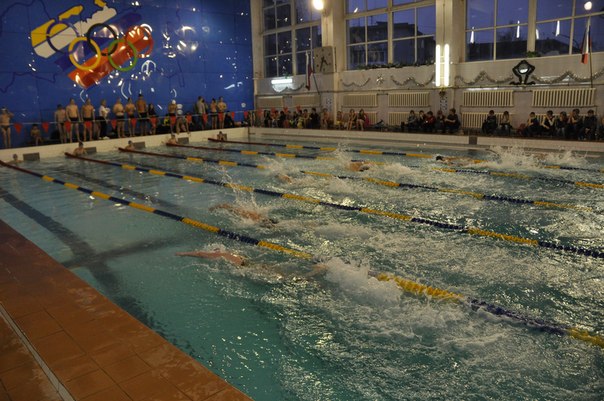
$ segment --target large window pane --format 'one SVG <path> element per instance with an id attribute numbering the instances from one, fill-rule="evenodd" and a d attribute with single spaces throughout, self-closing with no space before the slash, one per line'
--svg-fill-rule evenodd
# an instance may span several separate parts
<path id="1" fill-rule="evenodd" d="M 300 29 L 296 30 L 296 49 L 297 51 L 306 50 L 311 48 L 311 32 L 310 28 L 302 28 L 304 29 Z"/>
<path id="2" fill-rule="evenodd" d="M 367 40 L 372 41 L 387 40 L 388 36 L 388 22 L 387 14 L 381 14 L 377 15 L 367 16 Z"/>
<path id="3" fill-rule="evenodd" d="M 265 73 L 266 77 L 273 77 L 277 76 L 277 58 L 275 57 L 269 57 L 265 58 Z"/>
<path id="4" fill-rule="evenodd" d="M 547 56 L 569 54 L 570 33 L 571 19 L 536 24 L 536 39 L 535 50 L 542 55 Z"/>
<path id="5" fill-rule="evenodd" d="M 415 62 L 415 39 L 410 39 L 408 40 L 401 40 L 393 42 L 393 62 L 397 64 L 408 65 L 413 65 Z"/>
<path id="6" fill-rule="evenodd" d="M 387 0 L 367 0 L 367 10 L 371 10 L 381 8 L 385 8 L 387 5 Z"/>
<path id="7" fill-rule="evenodd" d="M 496 32 L 497 39 L 496 58 L 499 59 L 522 58 L 526 56 L 527 46 L 527 32 L 528 30 L 526 25 L 499 29 Z"/>
<path id="8" fill-rule="evenodd" d="M 380 43 L 372 43 L 367 46 L 367 57 L 368 61 L 367 62 L 368 65 L 383 65 L 388 63 L 388 46 L 387 42 L 382 42 Z"/>
<path id="9" fill-rule="evenodd" d="M 433 64 L 435 59 L 435 49 L 436 43 L 433 37 L 424 37 L 417 39 L 417 58 L 416 62 L 419 64 Z"/>
<path id="10" fill-rule="evenodd" d="M 365 66 L 366 64 L 365 49 L 365 45 L 357 45 L 355 46 L 350 46 L 348 50 L 349 50 L 349 69 L 355 69 L 361 66 Z"/>
<path id="11" fill-rule="evenodd" d="M 311 0 L 295 0 L 296 21 L 301 24 L 321 19 L 320 18 L 320 12 L 314 9 L 311 4 Z"/>
<path id="12" fill-rule="evenodd" d="M 277 34 L 278 54 L 291 53 L 292 51 L 292 37 L 291 39 L 292 34 L 290 30 L 286 32 L 282 32 Z"/>
<path id="13" fill-rule="evenodd" d="M 467 32 L 466 43 L 466 60 L 469 61 L 492 60 L 494 55 L 494 42 L 493 44 L 494 34 L 493 30 L 483 30 L 485 31 Z"/>
<path id="14" fill-rule="evenodd" d="M 572 1 L 566 0 L 537 0 L 537 21 L 539 21 L 569 17 L 572 15 Z"/>
<path id="15" fill-rule="evenodd" d="M 278 57 L 278 64 L 279 76 L 288 76 L 293 74 L 292 67 L 292 59 L 291 54 L 287 55 L 286 55 Z"/>
<path id="16" fill-rule="evenodd" d="M 361 18 L 353 19 L 347 21 L 348 29 L 348 43 L 350 44 L 366 42 L 365 29 L 365 17 Z"/>
<path id="17" fill-rule="evenodd" d="M 494 27 L 494 0 L 468 0 L 467 5 L 467 29 L 478 28 Z"/>
<path id="18" fill-rule="evenodd" d="M 264 29 L 267 30 L 276 29 L 275 10 L 274 8 L 264 9 Z"/>
<path id="19" fill-rule="evenodd" d="M 290 26 L 291 24 L 291 6 L 288 4 L 280 6 L 279 5 L 276 9 L 277 21 L 277 27 L 281 27 Z"/>
<path id="20" fill-rule="evenodd" d="M 415 10 L 411 9 L 393 13 L 393 38 L 406 38 L 415 36 Z"/>
<path id="21" fill-rule="evenodd" d="M 423 7 L 417 8 L 417 35 L 434 35 L 436 32 L 436 20 L 435 9 L 434 5 L 429 7 Z"/>
<path id="22" fill-rule="evenodd" d="M 297 74 L 305 74 L 306 72 L 306 52 L 299 52 L 297 53 L 296 54 L 296 60 Z"/>
<path id="23" fill-rule="evenodd" d="M 265 35 L 264 38 L 264 49 L 265 55 L 277 55 L 276 35 L 272 34 L 270 35 Z"/>
<path id="24" fill-rule="evenodd" d="M 311 29 L 311 36 L 312 48 L 321 47 L 322 43 L 321 26 L 313 26 Z"/>
<path id="25" fill-rule="evenodd" d="M 496 26 L 516 24 L 518 23 L 527 23 L 528 19 L 528 0 L 503 0 L 498 1 Z"/>

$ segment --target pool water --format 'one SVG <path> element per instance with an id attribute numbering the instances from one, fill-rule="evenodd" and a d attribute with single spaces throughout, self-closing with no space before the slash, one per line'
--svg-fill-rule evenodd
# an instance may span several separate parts
<path id="1" fill-rule="evenodd" d="M 527 316 L 581 329 L 604 337 L 604 259 L 481 237 L 400 220 L 142 173 L 94 163 L 63 159 L 21 164 L 24 168 L 259 239 L 316 255 L 315 261 L 300 260 L 278 252 L 230 240 L 172 220 L 92 197 L 6 168 L 0 170 L 0 217 L 134 316 L 256 400 L 569 400 L 600 400 L 604 391 L 604 354 L 601 348 L 569 337 L 541 332 L 518 322 L 461 304 L 403 293 L 393 282 L 379 282 L 367 272 L 385 272 L 492 303 Z M 493 160 L 470 168 L 524 174 L 534 179 L 437 171 L 434 159 L 359 154 L 342 151 L 360 146 L 346 145 L 332 155 L 336 160 L 283 159 L 187 149 L 149 149 L 160 152 L 266 165 L 265 169 L 198 164 L 181 160 L 115 153 L 92 155 L 98 159 L 140 164 L 189 175 L 311 197 L 339 204 L 369 208 L 603 251 L 604 189 L 583 187 L 559 181 L 604 183 L 604 173 L 539 168 L 542 162 L 597 170 L 604 167 L 604 159 L 567 153 L 547 156 L 544 162 L 518 149 L 485 152 L 397 147 L 394 151 L 441 154 Z M 590 210 L 553 208 L 482 200 L 453 193 L 379 186 L 364 180 L 323 178 L 299 173 L 313 171 L 357 177 L 372 177 L 384 180 L 573 205 Z M 236 267 L 222 261 L 174 256 L 176 252 L 218 249 L 246 256 L 249 266 Z M 211 206 L 228 202 L 263 213 L 278 222 L 273 226 L 262 226 L 224 210 L 208 210 Z M 361 158 L 382 163 L 363 173 L 346 171 L 348 161 Z M 227 148 L 284 152 L 279 148 L 223 144 Z M 308 276 L 317 260 L 329 267 L 325 275 Z M 313 150 L 286 150 L 290 154 L 319 155 Z M 276 179 L 278 173 L 292 177 L 292 183 Z"/>

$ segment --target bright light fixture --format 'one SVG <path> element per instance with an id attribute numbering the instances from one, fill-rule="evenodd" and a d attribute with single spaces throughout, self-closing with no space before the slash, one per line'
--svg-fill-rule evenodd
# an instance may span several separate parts
<path id="1" fill-rule="evenodd" d="M 313 0 L 312 3 L 313 7 L 317 10 L 320 11 L 324 9 L 324 0 Z"/>
<path id="2" fill-rule="evenodd" d="M 445 44 L 444 47 L 444 78 L 443 82 L 445 87 L 449 87 L 450 83 L 450 49 L 449 44 Z"/>
<path id="3" fill-rule="evenodd" d="M 592 3 L 593 2 L 589 1 L 584 4 L 584 8 L 586 11 L 590 11 L 592 8 Z"/>
<path id="4" fill-rule="evenodd" d="M 441 45 L 436 45 L 435 66 L 435 83 L 436 87 L 440 87 L 441 85 Z"/>

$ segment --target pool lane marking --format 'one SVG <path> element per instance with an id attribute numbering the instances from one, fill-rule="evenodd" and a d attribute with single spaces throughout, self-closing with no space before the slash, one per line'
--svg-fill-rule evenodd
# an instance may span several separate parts
<path id="1" fill-rule="evenodd" d="M 499 306 L 452 292 L 423 284 L 388 273 L 378 273 L 370 272 L 369 274 L 378 280 L 386 282 L 392 281 L 403 291 L 419 296 L 420 295 L 438 299 L 447 300 L 469 305 L 473 309 L 481 309 L 497 316 L 505 316 L 518 321 L 528 327 L 559 335 L 566 335 L 584 342 L 604 348 L 604 337 L 592 334 L 585 330 L 568 326 L 563 326 L 524 316 Z M 157 209 L 149 208 L 136 208 L 141 210 L 187 224 L 194 227 L 241 242 L 266 248 L 302 259 L 310 259 L 315 257 L 308 253 L 299 251 L 276 244 L 264 241 L 260 241 L 247 236 L 223 230 L 217 227 L 195 220 Z M 130 206 L 134 203 L 126 200 L 72 184 L 68 186 L 66 182 L 0 161 L 0 165 L 40 178 L 49 183 L 53 183 L 123 205 Z"/>
<path id="2" fill-rule="evenodd" d="M 341 176 L 327 173 L 308 171 L 301 171 L 303 174 L 327 178 L 332 178 L 356 180 L 363 180 L 375 184 L 393 188 L 416 189 L 422 189 L 446 193 L 469 196 L 481 200 L 486 200 L 506 202 L 517 204 L 531 204 L 537 206 L 552 208 L 572 209 L 589 212 L 594 212 L 593 208 L 568 204 L 563 204 L 546 201 L 539 201 L 516 198 L 505 195 L 489 195 L 481 193 L 459 189 L 434 187 L 425 185 L 404 183 L 396 182 L 369 177 Z"/>
<path id="3" fill-rule="evenodd" d="M 293 149 L 306 149 L 324 151 L 334 151 L 338 150 L 338 147 L 324 147 L 291 144 L 266 143 L 245 141 L 234 141 L 230 140 L 224 141 L 220 141 L 213 138 L 207 138 L 209 142 L 220 143 L 224 143 L 241 144 L 262 146 L 275 147 L 281 147 Z M 350 152 L 366 154 L 380 155 L 403 156 L 422 158 L 432 158 L 436 155 L 430 154 L 418 154 L 402 152 L 394 152 L 377 150 L 349 149 L 340 149 L 342 152 Z M 587 171 L 604 173 L 604 169 L 594 169 L 579 167 L 556 165 L 543 165 L 539 168 L 550 169 L 568 170 L 575 171 Z M 489 160 L 477 159 L 471 159 L 470 162 L 475 164 L 487 162 Z M 450 159 L 459 159 L 456 157 L 447 157 Z"/>
<path id="4" fill-rule="evenodd" d="M 168 218 L 208 232 L 214 233 L 221 236 L 241 242 L 257 246 L 275 250 L 304 259 L 310 259 L 314 256 L 308 253 L 265 241 L 258 240 L 251 237 L 222 229 L 218 227 L 207 224 L 201 221 L 182 216 L 143 204 L 126 200 L 122 198 L 115 197 L 107 194 L 64 181 L 26 169 L 10 165 L 0 161 L 0 165 L 14 169 L 21 172 L 26 173 L 39 178 L 47 182 L 62 185 L 63 187 L 82 192 L 98 198 L 131 207 L 138 210 Z"/>
<path id="5" fill-rule="evenodd" d="M 361 179 L 381 185 L 393 187 L 410 188 L 421 188 L 425 189 L 445 192 L 458 193 L 472 196 L 478 199 L 492 200 L 520 204 L 531 204 L 544 207 L 571 209 L 594 212 L 591 208 L 567 204 L 562 204 L 546 201 L 533 201 L 514 198 L 508 196 L 496 195 L 489 195 L 469 192 L 465 193 L 459 192 L 455 189 L 445 189 L 434 187 L 419 185 L 400 183 L 377 179 L 361 177 L 338 176 L 326 173 L 306 171 L 300 171 L 304 174 L 323 177 L 327 178 L 332 177 L 343 179 Z M 118 147 L 119 151 L 144 155 L 184 160 L 197 163 L 210 163 L 233 167 L 237 166 L 261 169 L 267 169 L 266 165 L 260 165 L 222 160 L 199 158 L 161 153 L 150 152 L 135 150 L 129 150 Z M 440 171 L 453 172 L 458 172 L 454 169 L 436 169 Z M 531 177 L 525 176 L 528 180 Z M 587 184 L 582 186 L 588 186 Z"/>
<path id="6" fill-rule="evenodd" d="M 455 231 L 477 236 L 492 238 L 514 243 L 546 248 L 584 255 L 589 257 L 604 258 L 604 252 L 575 246 L 561 245 L 548 241 L 543 241 L 490 231 L 475 227 L 468 227 L 446 223 L 400 213 L 373 209 L 368 207 L 352 206 L 331 202 L 323 201 L 319 199 L 289 193 L 260 189 L 242 185 L 196 177 L 195 182 L 204 183 L 235 189 L 262 194 L 270 196 L 326 206 L 342 210 L 355 211 L 367 214 L 387 217 L 392 219 L 427 225 L 446 230 Z M 108 165 L 129 170 L 134 170 L 151 174 L 186 180 L 187 176 L 176 173 L 157 170 L 149 168 L 83 157 L 77 157 L 65 152 L 66 157 Z"/>
<path id="7" fill-rule="evenodd" d="M 569 184 L 581 187 L 586 187 L 600 189 L 604 189 L 604 184 L 559 179 L 544 177 L 532 177 L 524 174 L 516 173 L 498 172 L 496 171 L 484 170 L 464 169 L 454 168 L 432 168 L 432 170 L 442 172 L 451 173 L 474 174 L 497 176 L 512 178 L 523 180 L 533 180 Z"/>
<path id="8" fill-rule="evenodd" d="M 237 153 L 250 156 L 272 156 L 282 158 L 297 158 L 317 160 L 338 160 L 334 157 L 318 156 L 308 156 L 291 153 L 262 152 L 258 151 L 252 151 L 237 149 L 232 149 L 218 148 L 199 146 L 188 145 L 174 144 L 166 144 L 167 146 L 172 147 L 186 148 L 188 149 L 205 150 L 217 152 L 228 152 Z"/>

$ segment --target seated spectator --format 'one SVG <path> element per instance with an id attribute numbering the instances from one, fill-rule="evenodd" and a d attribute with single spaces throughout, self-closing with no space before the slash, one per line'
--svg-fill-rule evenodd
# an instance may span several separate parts
<path id="1" fill-rule="evenodd" d="M 521 135 L 528 137 L 535 137 L 539 135 L 540 131 L 540 123 L 534 112 L 529 113 L 529 117 L 525 126 L 521 133 Z"/>
<path id="2" fill-rule="evenodd" d="M 315 107 L 313 107 L 309 116 L 309 124 L 308 128 L 315 129 L 319 129 L 321 125 L 321 118 L 317 111 Z"/>
<path id="3" fill-rule="evenodd" d="M 342 111 L 337 111 L 336 118 L 334 122 L 334 128 L 337 129 L 344 129 L 344 119 Z"/>
<path id="4" fill-rule="evenodd" d="M 348 117 L 347 130 L 351 130 L 354 127 L 356 127 L 357 114 L 356 113 L 354 110 L 355 109 L 350 109 Z"/>
<path id="5" fill-rule="evenodd" d="M 541 123 L 541 133 L 545 136 L 552 137 L 555 133 L 555 118 L 553 114 L 553 111 L 549 110 L 548 110 L 546 114 L 546 115 Z"/>
<path id="6" fill-rule="evenodd" d="M 459 129 L 461 125 L 459 118 L 456 112 L 455 108 L 451 108 L 448 115 L 447 116 L 444 120 L 444 124 L 445 128 L 444 131 L 450 133 L 456 133 Z"/>
<path id="7" fill-rule="evenodd" d="M 499 129 L 502 134 L 509 136 L 511 135 L 512 127 L 511 122 L 510 115 L 508 111 L 504 111 L 501 120 L 499 124 Z"/>
<path id="8" fill-rule="evenodd" d="M 43 139 L 41 135 L 41 131 L 38 125 L 33 123 L 30 133 L 31 136 L 35 146 L 37 146 L 43 144 Z"/>
<path id="9" fill-rule="evenodd" d="M 583 120 L 583 135 L 582 133 L 583 138 L 588 140 L 592 140 L 596 139 L 597 127 L 598 123 L 597 118 L 594 113 L 594 110 L 588 110 L 587 115 Z"/>
<path id="10" fill-rule="evenodd" d="M 298 128 L 310 128 L 310 116 L 307 109 L 304 109 L 298 122 Z"/>
<path id="11" fill-rule="evenodd" d="M 580 115 L 579 109 L 572 109 L 571 115 L 569 119 L 569 123 L 567 127 L 567 139 L 573 139 L 582 140 L 583 130 L 583 119 Z"/>
<path id="12" fill-rule="evenodd" d="M 363 109 L 360 109 L 358 115 L 357 113 L 356 127 L 363 132 L 366 121 L 368 121 L 368 118 Z"/>
<path id="13" fill-rule="evenodd" d="M 421 127 L 423 132 L 434 132 L 435 129 L 436 119 L 432 111 L 428 111 L 426 114 Z"/>
<path id="14" fill-rule="evenodd" d="M 401 129 L 404 133 L 406 127 L 408 132 L 413 132 L 417 131 L 420 125 L 420 124 L 414 111 L 415 110 L 410 110 L 408 117 L 406 122 L 402 122 L 401 125 Z"/>
<path id="15" fill-rule="evenodd" d="M 272 127 L 272 121 L 271 114 L 270 110 L 265 110 L 264 113 L 264 127 L 268 127 L 266 128 Z"/>
<path id="16" fill-rule="evenodd" d="M 445 128 L 445 124 L 444 123 L 445 117 L 442 111 L 443 110 L 438 110 L 436 115 L 435 118 L 435 130 L 436 132 L 440 131 L 440 132 L 444 133 Z"/>
<path id="17" fill-rule="evenodd" d="M 331 120 L 330 115 L 327 109 L 328 108 L 323 108 L 321 115 L 321 129 L 329 129 L 331 124 Z"/>
<path id="18" fill-rule="evenodd" d="M 498 125 L 496 116 L 494 112 L 494 110 L 490 110 L 486 118 L 483 122 L 482 127 L 482 133 L 488 135 L 492 135 L 495 131 Z"/>
<path id="19" fill-rule="evenodd" d="M 556 135 L 559 138 L 566 138 L 567 134 L 568 118 L 567 114 L 565 111 L 561 111 L 555 121 L 555 125 Z"/>
<path id="20" fill-rule="evenodd" d="M 227 110 L 224 115 L 223 126 L 223 128 L 234 128 L 235 126 L 235 122 L 233 119 L 232 114 L 231 112 Z"/>
<path id="21" fill-rule="evenodd" d="M 598 128 L 597 134 L 595 139 L 598 140 L 603 140 L 604 138 L 604 117 L 603 117 Z"/>

